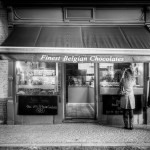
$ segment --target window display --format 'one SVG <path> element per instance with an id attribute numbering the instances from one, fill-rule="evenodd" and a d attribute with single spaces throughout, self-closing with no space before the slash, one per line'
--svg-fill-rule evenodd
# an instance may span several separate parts
<path id="1" fill-rule="evenodd" d="M 100 86 L 103 87 L 118 87 L 119 85 L 120 80 L 121 78 L 122 72 L 124 68 L 129 68 L 131 64 L 132 65 L 133 65 L 135 69 L 136 86 L 143 86 L 143 64 L 141 63 L 132 63 L 134 64 L 126 63 L 117 64 L 113 63 L 103 63 L 102 65 L 102 62 L 99 66 L 99 70 Z"/>
<path id="2" fill-rule="evenodd" d="M 107 63 L 99 64 L 99 70 L 100 88 L 101 100 L 103 103 L 103 114 L 108 115 L 120 115 L 122 114 L 122 110 L 120 106 L 120 96 L 118 93 L 119 89 L 119 85 L 122 74 L 122 73 L 125 68 L 134 67 L 134 75 L 136 79 L 136 84 L 134 88 L 134 92 L 136 101 L 136 107 L 134 113 L 139 111 L 142 109 L 142 105 L 140 104 L 142 100 L 143 90 L 143 63 L 132 63 L 134 64 L 128 63 Z"/>
<path id="3" fill-rule="evenodd" d="M 58 94 L 58 72 L 58 65 L 57 63 L 41 62 L 31 62 L 17 61 L 16 64 L 16 78 L 17 90 L 17 94 L 22 95 L 45 95 Z"/>

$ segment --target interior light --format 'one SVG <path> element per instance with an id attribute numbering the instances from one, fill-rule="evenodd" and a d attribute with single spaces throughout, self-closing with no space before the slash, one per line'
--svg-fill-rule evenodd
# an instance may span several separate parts
<path id="1" fill-rule="evenodd" d="M 16 67 L 17 69 L 21 69 L 21 65 L 19 61 L 16 62 Z"/>
<path id="2" fill-rule="evenodd" d="M 40 62 L 39 68 L 44 69 L 46 68 L 46 63 L 44 62 Z"/>

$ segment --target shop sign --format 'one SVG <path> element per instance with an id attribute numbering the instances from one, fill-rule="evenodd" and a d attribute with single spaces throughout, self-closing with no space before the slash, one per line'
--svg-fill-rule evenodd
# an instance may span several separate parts
<path id="1" fill-rule="evenodd" d="M 60 56 L 56 56 L 42 55 L 40 59 L 40 61 L 50 61 L 54 62 L 52 61 L 59 62 L 73 63 L 77 63 L 82 62 L 82 63 L 91 62 L 99 62 L 97 63 L 104 62 L 122 62 L 126 61 L 124 59 L 124 57 L 118 56 L 107 56 L 107 55 L 105 56 L 101 55 L 103 56 L 96 55 L 88 56 L 90 55 L 84 56 L 72 56 L 68 55 Z"/>
<path id="2" fill-rule="evenodd" d="M 18 100 L 19 104 L 18 107 L 18 115 L 57 115 L 58 106 L 57 105 L 57 96 L 33 96 L 29 95 L 31 96 L 20 95 L 19 97 L 18 95 Z"/>
<path id="3" fill-rule="evenodd" d="M 133 63 L 137 62 L 140 63 L 146 62 L 150 62 L 150 56 L 144 56 L 126 55 L 124 54 L 120 55 L 110 54 L 108 55 L 104 54 L 100 55 L 92 54 L 84 54 L 86 55 L 78 54 L 45 54 L 39 53 L 41 54 L 9 54 L 12 59 L 20 60 L 29 61 L 33 61 L 50 62 L 56 62 L 73 63 L 124 63 L 128 62 Z"/>

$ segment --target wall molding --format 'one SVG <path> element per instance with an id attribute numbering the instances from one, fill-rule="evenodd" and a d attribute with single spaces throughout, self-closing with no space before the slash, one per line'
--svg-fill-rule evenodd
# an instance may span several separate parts
<path id="1" fill-rule="evenodd" d="M 145 22 L 145 15 L 142 7 L 127 7 L 129 8 L 123 7 L 124 8 L 114 7 L 99 8 L 93 7 L 81 7 L 77 8 L 73 7 L 45 7 L 24 7 L 9 7 L 8 10 L 8 20 L 9 24 L 14 24 L 12 25 L 19 24 L 33 24 L 38 25 L 36 24 L 47 25 L 75 25 L 79 24 L 88 25 L 94 25 L 117 24 L 121 25 L 122 24 L 144 24 Z M 74 13 L 78 11 L 79 9 L 79 15 Z M 68 15 L 68 11 L 69 9 L 69 13 Z"/>

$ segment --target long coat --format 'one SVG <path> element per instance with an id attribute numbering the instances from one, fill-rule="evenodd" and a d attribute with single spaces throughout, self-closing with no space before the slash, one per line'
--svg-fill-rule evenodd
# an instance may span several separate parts
<path id="1" fill-rule="evenodd" d="M 128 81 L 128 80 L 123 78 L 122 80 L 122 84 L 126 93 L 126 94 L 121 96 L 121 108 L 126 109 L 130 109 L 128 108 L 133 109 L 135 108 L 135 98 L 134 94 L 133 87 L 135 84 L 135 80 Z"/>

